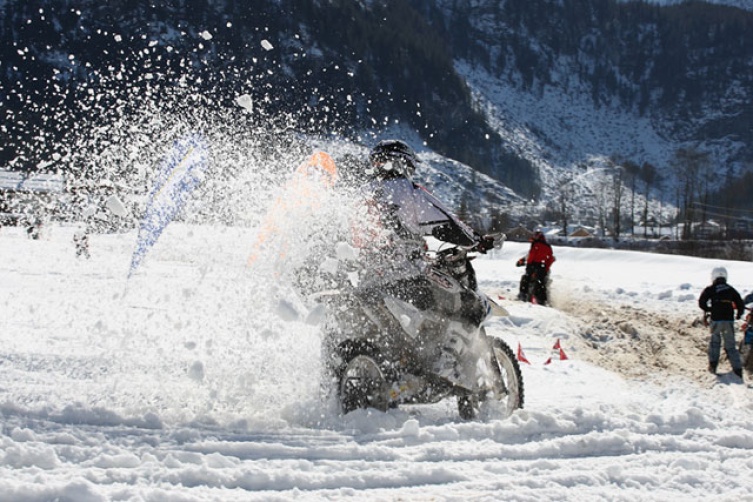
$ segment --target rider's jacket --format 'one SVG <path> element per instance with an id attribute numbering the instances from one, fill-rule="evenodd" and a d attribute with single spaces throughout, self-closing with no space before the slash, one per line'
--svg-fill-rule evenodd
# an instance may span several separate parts
<path id="1" fill-rule="evenodd" d="M 365 289 L 373 288 L 382 289 L 392 287 L 392 294 L 414 304 L 420 309 L 441 310 L 450 315 L 459 315 L 471 323 L 476 321 L 483 309 L 480 301 L 474 292 L 465 292 L 451 288 L 447 291 L 445 282 L 440 280 L 430 264 L 426 259 L 427 243 L 424 237 L 432 236 L 440 241 L 467 246 L 474 244 L 482 237 L 453 215 L 447 207 L 425 190 L 408 179 L 399 176 L 375 181 L 365 186 L 365 201 L 356 220 L 358 227 L 353 229 L 354 245 L 359 248 L 359 259 L 363 272 L 359 276 L 359 284 Z"/>
<path id="2" fill-rule="evenodd" d="M 528 265 L 540 264 L 544 266 L 544 269 L 548 272 L 550 267 L 555 260 L 551 246 L 546 241 L 536 240 L 532 242 L 526 261 Z"/>
<path id="3" fill-rule="evenodd" d="M 699 307 L 706 312 L 709 312 L 712 321 L 734 321 L 734 310 L 737 309 L 739 319 L 745 311 L 745 305 L 741 297 L 735 288 L 723 281 L 718 281 L 703 290 L 699 299 Z"/>

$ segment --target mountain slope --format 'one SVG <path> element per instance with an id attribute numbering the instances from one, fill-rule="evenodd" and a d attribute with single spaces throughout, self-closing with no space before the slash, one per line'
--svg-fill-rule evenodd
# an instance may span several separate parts
<path id="1" fill-rule="evenodd" d="M 272 138 L 279 132 L 295 131 L 366 144 L 395 131 L 407 131 L 428 148 L 502 182 L 526 200 L 551 200 L 565 184 L 594 166 L 606 173 L 606 166 L 625 163 L 654 165 L 668 182 L 655 198 L 673 199 L 677 149 L 698 149 L 725 172 L 711 183 L 739 175 L 753 162 L 753 39 L 753 13 L 732 7 L 698 2 L 668 6 L 610 0 L 524 1 L 391 0 L 387 2 L 260 0 L 252 3 L 205 0 L 198 2 L 133 0 L 106 7 L 95 1 L 45 0 L 8 0 L 1 4 L 0 37 L 2 112 L 6 140 L 0 150 L 0 159 L 17 169 L 59 169 L 82 177 L 103 176 L 102 165 L 128 178 L 136 177 L 112 150 L 145 163 L 154 148 L 144 143 L 138 153 L 134 133 L 148 143 L 149 137 L 208 123 L 223 122 L 228 138 L 242 139 L 247 131 L 263 131 L 259 143 L 284 145 L 288 139 Z M 238 119 L 235 99 L 248 95 L 252 112 Z M 108 157 L 83 157 L 77 152 L 89 150 Z"/>

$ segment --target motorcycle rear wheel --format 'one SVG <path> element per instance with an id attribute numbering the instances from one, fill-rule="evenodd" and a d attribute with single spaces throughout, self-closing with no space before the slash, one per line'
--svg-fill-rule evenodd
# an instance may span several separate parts
<path id="1" fill-rule="evenodd" d="M 461 418 L 465 420 L 472 420 L 478 415 L 480 407 L 479 398 L 477 394 L 472 394 L 468 395 L 458 396 L 457 400 L 458 406 L 458 411 Z"/>
<path id="2" fill-rule="evenodd" d="M 527 301 L 539 305 L 544 305 L 546 304 L 544 291 L 546 286 L 534 276 L 530 281 L 528 290 L 527 295 Z"/>
<path id="3" fill-rule="evenodd" d="M 388 407 L 387 390 L 386 380 L 378 364 L 373 358 L 366 355 L 357 355 L 346 363 L 341 375 L 339 385 L 339 396 L 342 412 L 346 414 L 357 409 L 374 408 L 381 411 L 386 411 Z"/>

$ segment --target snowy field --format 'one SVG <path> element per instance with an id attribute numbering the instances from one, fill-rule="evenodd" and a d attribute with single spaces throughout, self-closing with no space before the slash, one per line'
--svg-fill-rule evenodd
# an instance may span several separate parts
<path id="1" fill-rule="evenodd" d="M 512 243 L 476 261 L 481 288 L 500 300 L 512 315 L 494 321 L 488 330 L 516 349 L 520 345 L 531 364 L 523 364 L 525 407 L 506 420 L 460 421 L 454 402 L 380 412 L 360 410 L 342 418 L 319 400 L 319 340 L 316 326 L 284 316 L 274 306 L 281 286 L 255 276 L 246 265 L 253 232 L 245 229 L 193 227 L 171 224 L 136 275 L 126 280 L 136 233 L 93 236 L 90 260 L 75 258 L 72 228 L 51 227 L 35 242 L 16 229 L 0 230 L 0 501 L 106 501 L 447 500 L 520 501 L 753 500 L 753 391 L 727 375 L 704 375 L 703 328 L 690 325 L 699 312 L 695 302 L 717 261 L 604 250 L 555 249 L 552 294 L 556 309 L 511 302 L 521 270 L 513 266 L 528 246 Z M 731 282 L 744 294 L 753 289 L 753 263 L 725 262 Z M 670 364 L 656 370 L 637 342 L 653 342 L 654 353 L 675 345 Z M 568 359 L 545 364 L 559 339 Z M 630 311 L 657 322 L 630 324 Z M 617 311 L 624 315 L 618 331 L 610 321 Z M 731 371 L 725 360 L 719 370 Z"/>

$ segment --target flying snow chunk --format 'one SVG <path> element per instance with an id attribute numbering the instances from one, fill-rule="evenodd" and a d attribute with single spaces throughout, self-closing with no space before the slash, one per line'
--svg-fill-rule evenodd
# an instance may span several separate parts
<path id="1" fill-rule="evenodd" d="M 205 375 L 204 366 L 201 361 L 195 361 L 188 370 L 188 376 L 193 380 L 200 382 L 204 380 Z"/>
<path id="2" fill-rule="evenodd" d="M 323 323 L 326 318 L 326 309 L 323 305 L 319 304 L 309 312 L 305 320 L 306 324 L 315 326 Z"/>
<path id="3" fill-rule="evenodd" d="M 89 204 L 82 212 L 82 216 L 85 218 L 93 217 L 97 212 L 97 207 L 93 204 Z"/>
<path id="4" fill-rule="evenodd" d="M 359 250 L 351 246 L 345 242 L 338 242 L 335 249 L 337 258 L 340 260 L 354 261 L 358 259 Z"/>
<path id="5" fill-rule="evenodd" d="M 277 304 L 275 309 L 275 313 L 283 320 L 289 322 L 298 320 L 302 317 L 295 305 L 290 301 L 286 299 L 280 299 Z"/>
<path id="6" fill-rule="evenodd" d="M 201 32 L 200 35 L 203 39 L 208 41 L 212 39 L 213 38 L 212 34 L 205 30 L 206 31 Z"/>
<path id="7" fill-rule="evenodd" d="M 266 39 L 261 41 L 261 45 L 265 50 L 269 51 L 273 49 L 274 48 L 272 44 L 267 40 Z"/>
<path id="8" fill-rule="evenodd" d="M 253 111 L 253 102 L 251 96 L 247 94 L 244 94 L 236 98 L 235 102 L 240 106 L 250 113 Z"/>
<path id="9" fill-rule="evenodd" d="M 360 280 L 359 276 L 357 272 L 348 272 L 347 275 L 349 281 L 353 287 L 357 287 L 360 282 Z"/>
<path id="10" fill-rule="evenodd" d="M 334 275 L 336 274 L 339 266 L 338 260 L 330 258 L 326 258 L 322 263 L 319 268 L 322 273 Z"/>
<path id="11" fill-rule="evenodd" d="M 106 201 L 105 205 L 111 212 L 117 216 L 122 217 L 127 216 L 128 212 L 126 208 L 119 198 L 115 195 L 111 195 Z"/>

